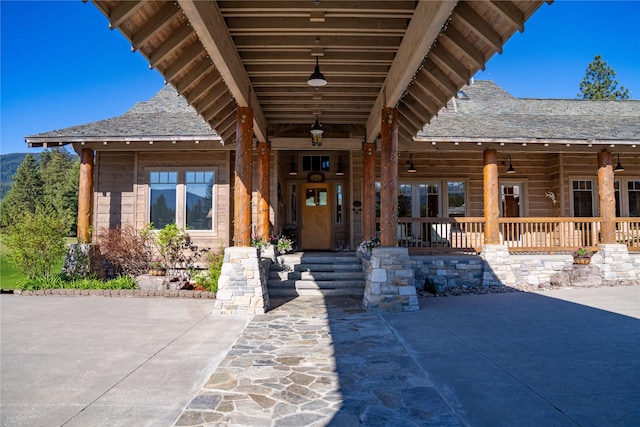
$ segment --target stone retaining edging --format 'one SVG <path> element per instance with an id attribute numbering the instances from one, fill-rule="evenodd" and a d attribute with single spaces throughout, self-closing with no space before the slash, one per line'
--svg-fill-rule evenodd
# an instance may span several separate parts
<path id="1" fill-rule="evenodd" d="M 75 289 L 57 289 L 35 290 L 22 290 L 16 289 L 11 292 L 15 295 L 32 296 L 90 296 L 113 297 L 140 298 L 172 298 L 195 299 L 216 299 L 216 294 L 208 291 L 186 290 L 143 290 L 135 289 L 97 290 Z M 3 290 L 2 294 L 9 293 L 7 290 Z"/>

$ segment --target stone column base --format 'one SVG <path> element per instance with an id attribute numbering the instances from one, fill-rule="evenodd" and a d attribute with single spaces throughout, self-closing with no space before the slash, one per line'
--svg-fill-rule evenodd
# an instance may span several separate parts
<path id="1" fill-rule="evenodd" d="M 94 275 L 99 278 L 105 278 L 106 274 L 98 244 L 84 243 L 82 244 L 69 244 L 68 251 L 62 269 L 62 273 L 71 276 L 83 276 Z"/>
<path id="2" fill-rule="evenodd" d="M 508 248 L 506 244 L 495 244 L 493 245 L 484 245 L 481 255 L 483 262 L 483 286 L 512 285 L 516 284 L 516 278 L 511 265 Z"/>
<path id="3" fill-rule="evenodd" d="M 214 306 L 213 313 L 218 314 L 263 314 L 269 309 L 269 299 L 267 287 L 268 265 L 270 261 L 268 259 L 262 260 L 258 255 L 257 249 L 253 247 L 230 247 L 225 249 L 224 260 L 220 277 L 218 281 L 218 290 Z"/>
<path id="4" fill-rule="evenodd" d="M 622 244 L 600 244 L 598 252 L 592 258 L 592 263 L 599 267 L 605 280 L 632 280 L 637 278 L 636 270 L 634 270 L 633 262 L 628 252 L 627 246 Z"/>
<path id="5" fill-rule="evenodd" d="M 415 286 L 413 282 L 414 272 L 408 253 L 408 249 L 399 247 L 379 247 L 372 250 L 371 260 L 367 261 L 363 260 L 365 268 L 365 288 L 363 302 L 363 307 L 368 310 L 375 310 L 389 312 L 396 312 L 419 311 L 419 306 Z"/>

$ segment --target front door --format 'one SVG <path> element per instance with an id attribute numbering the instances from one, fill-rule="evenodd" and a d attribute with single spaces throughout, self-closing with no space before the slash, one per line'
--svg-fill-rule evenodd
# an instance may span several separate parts
<path id="1" fill-rule="evenodd" d="M 330 250 L 332 239 L 332 228 L 330 186 L 325 183 L 320 184 L 305 184 L 304 189 L 304 199 L 302 207 L 302 222 L 301 245 L 303 250 Z"/>

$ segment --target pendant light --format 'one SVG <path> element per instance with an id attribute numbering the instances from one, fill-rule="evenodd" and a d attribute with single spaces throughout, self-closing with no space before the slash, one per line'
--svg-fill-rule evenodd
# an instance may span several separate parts
<path id="1" fill-rule="evenodd" d="M 324 132 L 322 126 L 319 122 L 318 116 L 316 114 L 316 119 L 310 131 L 310 132 L 312 136 L 312 146 L 321 146 L 322 144 L 322 136 Z"/>
<path id="2" fill-rule="evenodd" d="M 316 57 L 316 63 L 315 70 L 311 75 L 307 81 L 308 85 L 315 87 L 319 87 L 323 86 L 327 84 L 327 81 L 324 76 L 320 71 L 319 66 L 319 60 L 317 55 Z"/>

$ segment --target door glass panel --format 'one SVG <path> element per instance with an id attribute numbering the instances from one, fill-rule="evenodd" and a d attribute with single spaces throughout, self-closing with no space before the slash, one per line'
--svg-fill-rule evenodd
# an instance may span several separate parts
<path id="1" fill-rule="evenodd" d="M 628 185 L 629 209 L 629 217 L 640 217 L 640 181 L 629 181 Z"/>
<path id="2" fill-rule="evenodd" d="M 460 181 L 452 181 L 447 183 L 447 192 L 448 200 L 447 213 L 449 217 L 465 217 L 465 208 L 466 204 L 465 199 L 465 183 Z"/>
<path id="3" fill-rule="evenodd" d="M 439 184 L 419 184 L 420 202 L 420 217 L 439 217 Z"/>
<path id="4" fill-rule="evenodd" d="M 589 180 L 575 180 L 573 183 L 573 192 L 574 214 L 575 217 L 593 217 L 593 211 L 592 182 Z"/>
<path id="5" fill-rule="evenodd" d="M 322 189 L 317 189 L 317 206 L 326 206 L 328 201 L 327 198 L 327 189 L 325 188 L 320 188 Z"/>
<path id="6" fill-rule="evenodd" d="M 315 189 L 306 189 L 305 196 L 305 202 L 306 206 L 316 206 L 316 193 Z"/>
<path id="7" fill-rule="evenodd" d="M 503 217 L 520 217 L 521 214 L 522 186 L 518 184 L 508 184 L 504 185 L 501 185 L 501 212 Z"/>
<path id="8" fill-rule="evenodd" d="M 412 217 L 412 184 L 400 184 L 398 192 L 398 217 Z"/>

